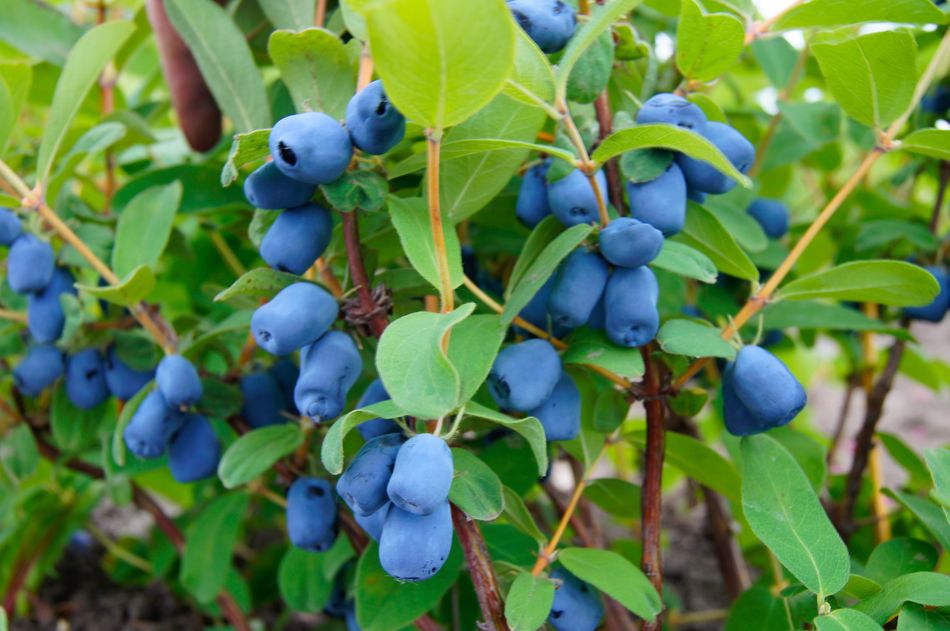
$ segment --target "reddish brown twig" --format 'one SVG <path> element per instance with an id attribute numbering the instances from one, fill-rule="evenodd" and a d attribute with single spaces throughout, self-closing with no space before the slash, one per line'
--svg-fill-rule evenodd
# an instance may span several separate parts
<path id="1" fill-rule="evenodd" d="M 469 568 L 478 601 L 484 618 L 484 628 L 490 631 L 507 631 L 508 627 L 504 614 L 504 606 L 486 545 L 476 522 L 468 518 L 465 513 L 453 505 L 452 510 L 452 519 Z"/>
<path id="2" fill-rule="evenodd" d="M 660 540 L 661 528 L 662 475 L 665 447 L 664 404 L 660 397 L 660 380 L 658 372 L 651 355 L 652 343 L 640 348 L 645 367 L 644 381 L 645 395 L 644 406 L 646 411 L 647 425 L 644 470 L 641 499 L 642 535 L 642 547 L 641 568 L 658 593 L 662 595 L 662 573 Z M 663 627 L 659 616 L 651 621 L 643 621 L 641 627 L 642 631 L 658 631 Z"/>
<path id="3" fill-rule="evenodd" d="M 368 319 L 368 323 L 375 337 L 380 337 L 388 324 L 388 318 L 385 312 L 376 301 L 372 291 L 361 252 L 357 210 L 342 213 L 344 239 L 351 276 L 357 291 L 361 313 Z"/>
<path id="4" fill-rule="evenodd" d="M 832 465 L 836 457 L 837 451 L 841 441 L 849 414 L 854 392 L 860 385 L 861 377 L 856 371 L 848 379 L 837 421 L 830 442 L 826 456 L 826 461 L 828 465 Z"/>
<path id="5" fill-rule="evenodd" d="M 948 183 L 950 183 L 950 162 L 946 161 L 941 161 L 939 167 L 939 180 L 937 193 L 934 206 L 929 225 L 931 233 L 936 234 L 938 230 L 939 226 L 940 215 L 942 211 L 947 189 Z"/>
<path id="6" fill-rule="evenodd" d="M 606 162 L 604 168 L 608 186 L 608 197 L 611 203 L 620 215 L 626 215 L 627 211 L 623 197 L 623 182 L 620 172 L 618 159 L 614 158 Z M 596 115 L 599 125 L 599 140 L 602 141 L 612 133 L 612 115 L 610 109 L 608 91 L 605 89 L 594 102 Z"/>

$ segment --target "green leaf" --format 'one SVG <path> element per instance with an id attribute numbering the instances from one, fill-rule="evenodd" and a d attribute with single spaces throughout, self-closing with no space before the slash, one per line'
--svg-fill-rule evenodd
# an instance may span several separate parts
<path id="1" fill-rule="evenodd" d="M 636 183 L 642 183 L 649 182 L 657 178 L 667 170 L 675 159 L 675 154 L 671 151 L 663 149 L 640 149 L 623 153 L 620 160 L 620 168 L 623 175 L 627 180 Z"/>
<path id="2" fill-rule="evenodd" d="M 718 357 L 730 360 L 734 359 L 737 350 L 722 338 L 720 330 L 705 322 L 700 322 L 689 319 L 673 319 L 665 322 L 659 331 L 657 338 L 662 350 L 668 353 L 696 357 Z"/>
<path id="3" fill-rule="evenodd" d="M 227 187 L 239 177 L 239 169 L 247 164 L 261 160 L 269 156 L 269 143 L 270 128 L 256 130 L 246 133 L 234 134 L 232 144 L 227 160 L 221 172 L 221 187 Z"/>
<path id="4" fill-rule="evenodd" d="M 127 274 L 118 286 L 109 286 L 103 287 L 75 284 L 76 289 L 82 292 L 112 303 L 127 307 L 132 307 L 146 298 L 155 286 L 155 276 L 151 268 L 145 265 L 140 265 Z"/>
<path id="5" fill-rule="evenodd" d="M 5 152 L 10 138 L 13 132 L 18 113 L 18 109 L 7 83 L 0 74 L 0 152 Z"/>
<path id="6" fill-rule="evenodd" d="M 734 464 L 726 459 L 713 448 L 687 435 L 667 431 L 666 438 L 666 461 L 701 484 L 710 488 L 735 503 L 739 503 L 741 480 Z M 641 447 L 645 447 L 646 441 L 645 430 L 640 430 L 624 434 L 624 438 Z"/>
<path id="7" fill-rule="evenodd" d="M 827 615 L 820 615 L 813 619 L 817 631 L 883 631 L 883 628 L 875 621 L 859 611 L 852 609 L 838 609 Z"/>
<path id="8" fill-rule="evenodd" d="M 231 565 L 231 556 L 243 518 L 247 510 L 249 499 L 245 493 L 232 493 L 219 496 L 210 503 L 187 528 L 185 546 L 182 556 L 179 579 L 184 587 L 201 603 L 207 603 L 213 600 L 224 586 L 226 577 Z"/>
<path id="9" fill-rule="evenodd" d="M 426 203 L 422 198 L 404 198 L 389 196 L 388 206 L 393 225 L 396 229 L 403 249 L 416 271 L 438 289 L 440 285 L 436 249 L 433 241 L 431 224 Z M 456 231 L 450 222 L 445 221 L 443 209 L 443 229 L 449 265 L 450 279 L 453 289 L 462 284 L 462 272 L 461 251 Z"/>
<path id="10" fill-rule="evenodd" d="M 845 301 L 868 302 L 891 306 L 917 306 L 929 304 L 939 293 L 940 287 L 933 275 L 919 266 L 902 261 L 880 260 L 853 261 L 791 281 L 779 290 L 776 299 L 801 300 L 820 298 Z"/>
<path id="11" fill-rule="evenodd" d="M 247 132 L 268 127 L 272 124 L 270 108 L 262 78 L 243 33 L 231 19 L 226 11 L 211 0 L 166 0 L 165 7 L 169 19 L 194 56 L 204 78 L 222 111 L 231 119 L 238 132 Z"/>
<path id="12" fill-rule="evenodd" d="M 326 604 L 333 588 L 333 581 L 324 576 L 324 568 L 327 555 L 308 551 L 290 545 L 279 564 L 277 577 L 281 598 L 294 611 L 310 613 L 320 613 Z"/>
<path id="13" fill-rule="evenodd" d="M 934 486 L 933 497 L 942 505 L 949 524 L 950 524 L 950 450 L 943 448 L 933 448 L 925 451 L 925 458 L 934 482 Z"/>
<path id="14" fill-rule="evenodd" d="M 574 67 L 583 55 L 612 25 L 639 5 L 644 0 L 613 0 L 604 6 L 593 7 L 591 17 L 588 21 L 578 28 L 569 41 L 557 65 L 556 74 L 558 99 L 562 101 L 566 94 L 567 84 Z"/>
<path id="15" fill-rule="evenodd" d="M 261 9 L 273 25 L 278 29 L 304 30 L 313 24 L 315 12 L 315 0 L 270 0 L 260 3 Z"/>
<path id="16" fill-rule="evenodd" d="M 731 608 L 725 627 L 725 631 L 746 631 L 759 628 L 770 631 L 798 631 L 789 618 L 789 603 L 783 598 L 773 594 L 767 585 L 756 584 L 739 596 Z"/>
<path id="17" fill-rule="evenodd" d="M 890 496 L 912 512 L 915 516 L 945 550 L 950 549 L 950 525 L 943 510 L 932 501 L 891 489 L 885 489 L 884 493 Z"/>
<path id="18" fill-rule="evenodd" d="M 503 486 L 502 490 L 504 502 L 504 509 L 502 515 L 508 522 L 533 538 L 541 545 L 545 542 L 546 538 L 537 525 L 533 517 L 520 495 L 509 487 Z"/>
<path id="19" fill-rule="evenodd" d="M 386 329 L 380 339 L 376 357 L 376 365 L 387 392 L 396 405 L 411 415 L 426 419 L 438 419 L 459 406 L 461 384 L 459 372 L 446 355 L 442 347 L 443 335 L 472 313 L 475 304 L 468 303 L 447 314 L 420 312 L 409 314 L 392 322 Z"/>
<path id="20" fill-rule="evenodd" d="M 453 448 L 454 472 L 449 496 L 449 500 L 469 516 L 476 520 L 491 521 L 497 518 L 504 509 L 504 499 L 501 481 L 492 469 L 472 453 L 463 449 Z"/>
<path id="21" fill-rule="evenodd" d="M 748 252 L 761 253 L 769 247 L 769 240 L 760 225 L 752 216 L 741 210 L 723 205 L 718 207 L 710 203 L 710 208 L 726 229 L 735 239 L 740 246 Z"/>
<path id="22" fill-rule="evenodd" d="M 83 34 L 83 29 L 60 11 L 46 3 L 39 3 L 32 0 L 5 0 L 3 7 L 5 17 L 0 23 L 0 39 L 30 56 L 47 61 L 56 66 L 62 67 L 67 60 L 67 55 L 75 43 Z"/>
<path id="23" fill-rule="evenodd" d="M 170 237 L 174 218 L 179 206 L 183 188 L 178 181 L 170 184 L 147 189 L 132 199 L 119 217 L 112 255 L 112 269 L 120 277 L 124 277 L 136 268 L 142 265 L 155 268 Z"/>
<path id="24" fill-rule="evenodd" d="M 641 488 L 623 480 L 611 478 L 604 478 L 595 480 L 588 484 L 583 493 L 585 497 L 608 513 L 623 518 L 636 518 L 640 516 Z"/>
<path id="25" fill-rule="evenodd" d="M 715 215 L 703 207 L 690 202 L 683 233 L 677 239 L 705 254 L 716 266 L 722 272 L 750 281 L 756 281 L 759 277 L 758 269 Z"/>
<path id="26" fill-rule="evenodd" d="M 153 389 L 153 382 L 144 386 L 129 400 L 125 402 L 119 415 L 113 435 L 111 449 L 112 457 L 119 466 L 125 466 L 126 462 L 126 447 L 123 434 L 125 429 L 135 412 L 149 392 Z"/>
<path id="27" fill-rule="evenodd" d="M 503 426 L 521 435 L 528 443 L 535 458 L 539 477 L 545 476 L 548 466 L 547 444 L 542 424 L 535 417 L 513 418 L 484 406 L 474 401 L 466 403 L 465 411 L 466 415 L 490 421 Z"/>
<path id="28" fill-rule="evenodd" d="M 369 6 L 366 15 L 370 42 L 377 70 L 385 85 L 387 96 L 407 118 L 427 128 L 440 130 L 462 122 L 487 105 L 502 88 L 513 67 L 515 52 L 515 24 L 503 0 L 483 0 L 479 2 L 457 2 L 453 0 L 389 0 Z"/>
<path id="29" fill-rule="evenodd" d="M 813 0 L 793 8 L 783 15 L 772 28 L 778 30 L 818 27 L 824 28 L 869 22 L 888 22 L 908 24 L 944 24 L 947 20 L 946 15 L 929 0 L 862 0 L 859 11 L 855 11 L 855 5 L 848 0 Z"/>
<path id="30" fill-rule="evenodd" d="M 530 572 L 522 572 L 514 580 L 505 599 L 505 617 L 511 631 L 535 631 L 543 626 L 549 614 L 553 602 L 555 589 L 553 583 L 546 578 L 533 576 Z"/>
<path id="31" fill-rule="evenodd" d="M 582 54 L 573 68 L 569 77 L 566 92 L 567 99 L 572 102 L 585 104 L 594 102 L 598 96 L 606 87 L 610 79 L 613 68 L 614 58 L 614 41 L 611 33 L 604 33 Z"/>
<path id="32" fill-rule="evenodd" d="M 554 272 L 562 260 L 567 256 L 590 235 L 593 230 L 593 226 L 586 224 L 580 224 L 566 230 L 549 243 L 530 265 L 512 291 L 502 314 L 502 322 L 506 325 L 510 324 L 518 314 L 528 303 Z"/>
<path id="33" fill-rule="evenodd" d="M 856 37 L 849 30 L 835 33 L 818 34 L 810 48 L 818 61 L 829 88 L 840 105 L 849 115 L 865 125 L 880 129 L 897 119 L 911 103 L 917 79 L 917 47 L 913 36 L 905 30 L 878 32 Z"/>
<path id="34" fill-rule="evenodd" d="M 616 156 L 633 150 L 648 149 L 666 149 L 683 153 L 691 157 L 707 162 L 713 167 L 737 181 L 746 188 L 751 188 L 751 180 L 736 169 L 725 155 L 709 141 L 697 133 L 671 125 L 657 124 L 647 124 L 619 130 L 606 138 L 590 156 L 599 166 Z"/>
<path id="35" fill-rule="evenodd" d="M 459 404 L 463 404 L 473 397 L 486 378 L 489 372 L 507 331 L 500 321 L 500 316 L 483 314 L 470 316 L 458 324 L 452 331 L 448 354 L 449 360 L 459 373 L 460 382 Z"/>
<path id="36" fill-rule="evenodd" d="M 135 30 L 134 23 L 119 20 L 107 22 L 90 29 L 76 43 L 70 52 L 53 96 L 48 118 L 45 124 L 37 158 L 37 181 L 45 184 L 57 154 L 73 120 L 103 69 Z"/>
<path id="37" fill-rule="evenodd" d="M 661 269 L 688 278 L 696 279 L 704 283 L 715 283 L 718 277 L 718 271 L 712 261 L 703 253 L 683 243 L 666 239 L 659 254 L 651 263 L 651 267 Z"/>
<path id="38" fill-rule="evenodd" d="M 217 294 L 214 298 L 216 302 L 225 301 L 238 296 L 264 297 L 270 298 L 286 287 L 302 280 L 297 276 L 268 268 L 256 268 L 247 272 L 235 281 L 231 286 Z"/>
<path id="39" fill-rule="evenodd" d="M 577 160 L 576 156 L 569 151 L 550 145 L 544 145 L 526 141 L 490 138 L 468 138 L 446 142 L 442 149 L 442 157 L 446 159 L 454 159 L 486 152 L 518 150 L 527 151 L 537 151 L 560 159 L 574 166 Z"/>
<path id="40" fill-rule="evenodd" d="M 321 447 L 321 460 L 328 472 L 334 475 L 338 475 L 343 472 L 344 454 L 344 440 L 349 432 L 363 422 L 376 418 L 392 419 L 407 415 L 390 400 L 387 400 L 370 406 L 351 411 L 338 420 L 332 425 L 324 438 Z"/>
<path id="41" fill-rule="evenodd" d="M 897 631 L 947 631 L 950 627 L 950 616 L 937 610 L 926 609 L 919 605 L 911 603 L 906 603 L 901 609 L 898 621 Z"/>
<path id="42" fill-rule="evenodd" d="M 765 435 L 744 437 L 741 442 L 742 476 L 742 504 L 746 518 L 752 530 L 793 575 L 820 598 L 825 598 L 839 591 L 849 581 L 850 559 L 847 549 L 828 517 L 804 473 L 789 452 L 776 441 Z"/>
<path id="43" fill-rule="evenodd" d="M 910 446 L 895 434 L 878 432 L 877 437 L 892 459 L 910 475 L 909 486 L 919 489 L 929 488 L 931 484 L 931 477 L 926 463 Z"/>
<path id="44" fill-rule="evenodd" d="M 644 620 L 653 620 L 663 608 L 661 599 L 645 575 L 625 557 L 609 550 L 581 548 L 566 548 L 559 553 L 558 559 L 572 574 L 613 598 L 629 610 Z"/>
<path id="45" fill-rule="evenodd" d="M 936 550 L 930 543 L 917 539 L 898 537 L 879 543 L 870 554 L 865 569 L 867 576 L 880 584 L 886 583 L 902 575 L 917 572 L 934 570 L 938 560 L 938 554 Z"/>
<path id="46" fill-rule="evenodd" d="M 553 215 L 549 215 L 536 225 L 526 240 L 516 261 L 508 280 L 505 296 L 506 300 L 510 297 L 511 291 L 519 284 L 525 273 L 543 251 L 565 228 Z"/>
<path id="47" fill-rule="evenodd" d="M 869 317 L 857 310 L 837 303 L 824 303 L 815 301 L 801 300 L 803 301 L 771 302 L 762 310 L 765 330 L 784 330 L 793 328 L 804 329 L 854 331 L 869 331 L 887 333 L 907 340 L 907 331 L 889 327 L 880 321 Z"/>
<path id="48" fill-rule="evenodd" d="M 603 368 L 627 379 L 636 379 L 644 374 L 644 366 L 642 356 L 638 349 L 620 347 L 612 343 L 603 331 L 582 327 L 573 332 L 567 341 L 568 345 L 562 356 L 562 360 L 565 365 L 574 364 L 596 366 Z"/>
<path id="49" fill-rule="evenodd" d="M 39 460 L 39 454 L 35 440 L 31 430 L 27 425 L 21 423 L 14 426 L 0 441 L 0 464 L 3 470 L 16 480 L 30 476 L 36 470 Z"/>
<path id="50" fill-rule="evenodd" d="M 950 576 L 932 572 L 917 572 L 897 577 L 883 586 L 880 592 L 868 599 L 857 604 L 854 608 L 881 624 L 897 613 L 903 603 L 910 602 L 927 606 L 940 607 L 950 606 Z"/>
<path id="51" fill-rule="evenodd" d="M 735 64 L 744 47 L 745 31 L 744 24 L 736 17 L 728 13 L 707 13 L 697 0 L 683 0 L 677 34 L 676 66 L 687 79 L 709 82 L 717 78 Z"/>
<path id="52" fill-rule="evenodd" d="M 385 205 L 389 189 L 388 183 L 383 177 L 372 171 L 364 170 L 347 171 L 343 176 L 330 183 L 321 185 L 320 189 L 332 207 L 341 212 L 348 212 L 358 209 L 369 211 L 375 211 L 380 209 Z"/>
<path id="53" fill-rule="evenodd" d="M 416 583 L 399 582 L 388 575 L 380 565 L 378 544 L 372 542 L 363 553 L 357 568 L 355 595 L 356 599 L 356 615 L 359 627 L 365 631 L 396 631 L 405 627 L 437 605 L 455 582 L 463 563 L 462 555 L 458 545 L 453 544 L 450 554 L 443 568 L 431 578 Z"/>
<path id="54" fill-rule="evenodd" d="M 320 28 L 307 28 L 299 32 L 279 30 L 272 33 L 268 42 L 269 55 L 278 68 L 299 112 L 312 111 L 323 112 L 335 119 L 344 119 L 347 105 L 356 88 L 356 68 L 340 39 L 330 31 Z"/>
<path id="55" fill-rule="evenodd" d="M 228 448 L 221 459 L 218 468 L 218 475 L 226 488 L 231 489 L 255 479 L 270 469 L 275 462 L 294 451 L 303 443 L 304 435 L 296 423 L 285 423 L 253 430 L 243 435 Z"/>
<path id="56" fill-rule="evenodd" d="M 906 136 L 899 144 L 897 148 L 917 154 L 936 158 L 942 160 L 950 160 L 950 130 L 936 129 L 920 129 Z"/>
<path id="57" fill-rule="evenodd" d="M 555 78 L 553 70 L 546 56 L 530 38 L 524 30 L 519 28 L 516 32 L 516 42 L 514 68 L 513 72 L 506 80 L 503 93 L 516 101 L 534 107 L 544 107 L 553 102 L 555 94 Z"/>

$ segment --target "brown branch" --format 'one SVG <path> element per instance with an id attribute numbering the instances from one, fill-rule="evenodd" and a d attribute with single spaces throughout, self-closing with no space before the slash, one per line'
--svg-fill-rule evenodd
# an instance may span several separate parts
<path id="1" fill-rule="evenodd" d="M 662 474 L 665 446 L 664 406 L 660 397 L 660 378 L 656 367 L 651 356 L 651 343 L 640 348 L 645 367 L 643 383 L 646 396 L 644 402 L 647 420 L 644 472 L 641 501 L 642 537 L 642 548 L 641 569 L 662 597 L 662 582 L 663 584 L 660 541 L 661 529 Z M 660 616 L 652 621 L 643 620 L 641 627 L 642 631 L 659 631 L 662 627 Z"/>
<path id="2" fill-rule="evenodd" d="M 905 347 L 905 340 L 896 340 L 888 352 L 888 361 L 882 373 L 866 397 L 866 410 L 864 422 L 856 437 L 856 445 L 852 465 L 847 476 L 844 494 L 839 507 L 837 525 L 842 537 L 847 540 L 854 531 L 853 514 L 857 497 L 861 489 L 864 472 L 867 466 L 870 452 L 874 444 L 874 437 L 877 425 L 882 415 L 885 402 L 895 379 Z"/>
<path id="3" fill-rule="evenodd" d="M 483 625 L 478 625 L 488 631 L 508 631 L 508 626 L 504 614 L 504 606 L 486 545 L 476 522 L 468 518 L 463 511 L 452 505 L 452 519 L 468 565 L 482 614 L 485 618 Z"/>
<path id="4" fill-rule="evenodd" d="M 608 186 L 608 197 L 611 203 L 621 216 L 626 215 L 627 211 L 623 198 L 623 181 L 620 173 L 618 160 L 614 158 L 605 163 L 604 168 Z M 598 97 L 594 103 L 596 115 L 599 125 L 599 142 L 603 140 L 612 133 L 612 115 L 610 109 L 608 92 L 606 88 Z"/>
<path id="5" fill-rule="evenodd" d="M 368 318 L 369 325 L 375 337 L 380 337 L 388 324 L 388 318 L 376 301 L 373 295 L 360 248 L 360 239 L 357 213 L 358 209 L 353 211 L 342 213 L 344 239 L 350 272 L 356 289 L 362 315 Z"/>
<path id="6" fill-rule="evenodd" d="M 936 234 L 938 230 L 940 217 L 946 194 L 947 187 L 950 182 L 950 162 L 946 161 L 941 161 L 939 167 L 939 181 L 936 199 L 929 225 L 931 233 Z"/>
<path id="7" fill-rule="evenodd" d="M 860 385 L 861 379 L 859 374 L 856 372 L 849 377 L 839 414 L 831 440 L 826 455 L 826 462 L 830 465 L 834 463 L 837 451 L 841 441 L 849 414 L 854 392 Z"/>

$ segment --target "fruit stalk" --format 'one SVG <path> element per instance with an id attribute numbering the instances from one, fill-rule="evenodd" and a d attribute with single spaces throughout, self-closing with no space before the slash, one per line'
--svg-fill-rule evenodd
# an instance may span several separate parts
<path id="1" fill-rule="evenodd" d="M 660 398 L 660 378 L 651 356 L 651 343 L 640 348 L 645 367 L 644 381 L 645 393 L 644 405 L 647 419 L 644 472 L 641 500 L 641 518 L 642 546 L 641 569 L 661 596 L 663 583 L 660 540 L 661 530 L 662 470 L 665 451 L 665 435 L 663 402 Z M 658 617 L 652 621 L 644 620 L 641 627 L 643 631 L 657 631 L 662 628 L 662 621 Z"/>
<path id="2" fill-rule="evenodd" d="M 471 571 L 471 575 L 481 610 L 486 619 L 485 628 L 489 631 L 507 631 L 508 627 L 504 612 L 504 605 L 485 543 L 476 522 L 469 519 L 460 509 L 452 505 L 452 518 L 456 532 L 463 549 L 467 564 Z"/>

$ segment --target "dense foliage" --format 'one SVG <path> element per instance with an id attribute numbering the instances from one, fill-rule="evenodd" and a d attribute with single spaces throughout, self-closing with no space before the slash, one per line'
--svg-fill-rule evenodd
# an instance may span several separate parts
<path id="1" fill-rule="evenodd" d="M 878 426 L 898 372 L 938 391 L 950 385 L 950 366 L 918 345 L 914 332 L 943 320 L 950 307 L 945 195 L 950 176 L 950 31 L 943 8 L 929 0 L 803 0 L 764 20 L 749 0 L 227 0 L 116 0 L 82 4 L 5 0 L 0 26 L 0 386 L 0 589 L 7 618 L 29 617 L 37 589 L 86 530 L 104 547 L 101 563 L 113 581 L 133 586 L 162 580 L 215 626 L 280 628 L 293 614 L 315 614 L 316 624 L 374 631 L 445 628 L 580 631 L 675 627 L 706 621 L 727 629 L 950 629 L 950 451 L 938 446 L 920 453 Z M 667 547 L 662 528 L 701 500 L 728 612 L 684 611 L 675 583 L 663 583 L 663 556 L 694 553 Z M 108 504 L 146 512 L 154 526 L 143 537 L 102 532 L 92 512 Z M 837 381 L 847 396 L 838 426 L 815 417 L 806 400 L 809 385 Z M 850 400 L 864 394 L 863 422 L 852 442 L 841 435 Z M 907 473 L 904 483 L 884 488 L 880 462 L 884 451 Z"/>

